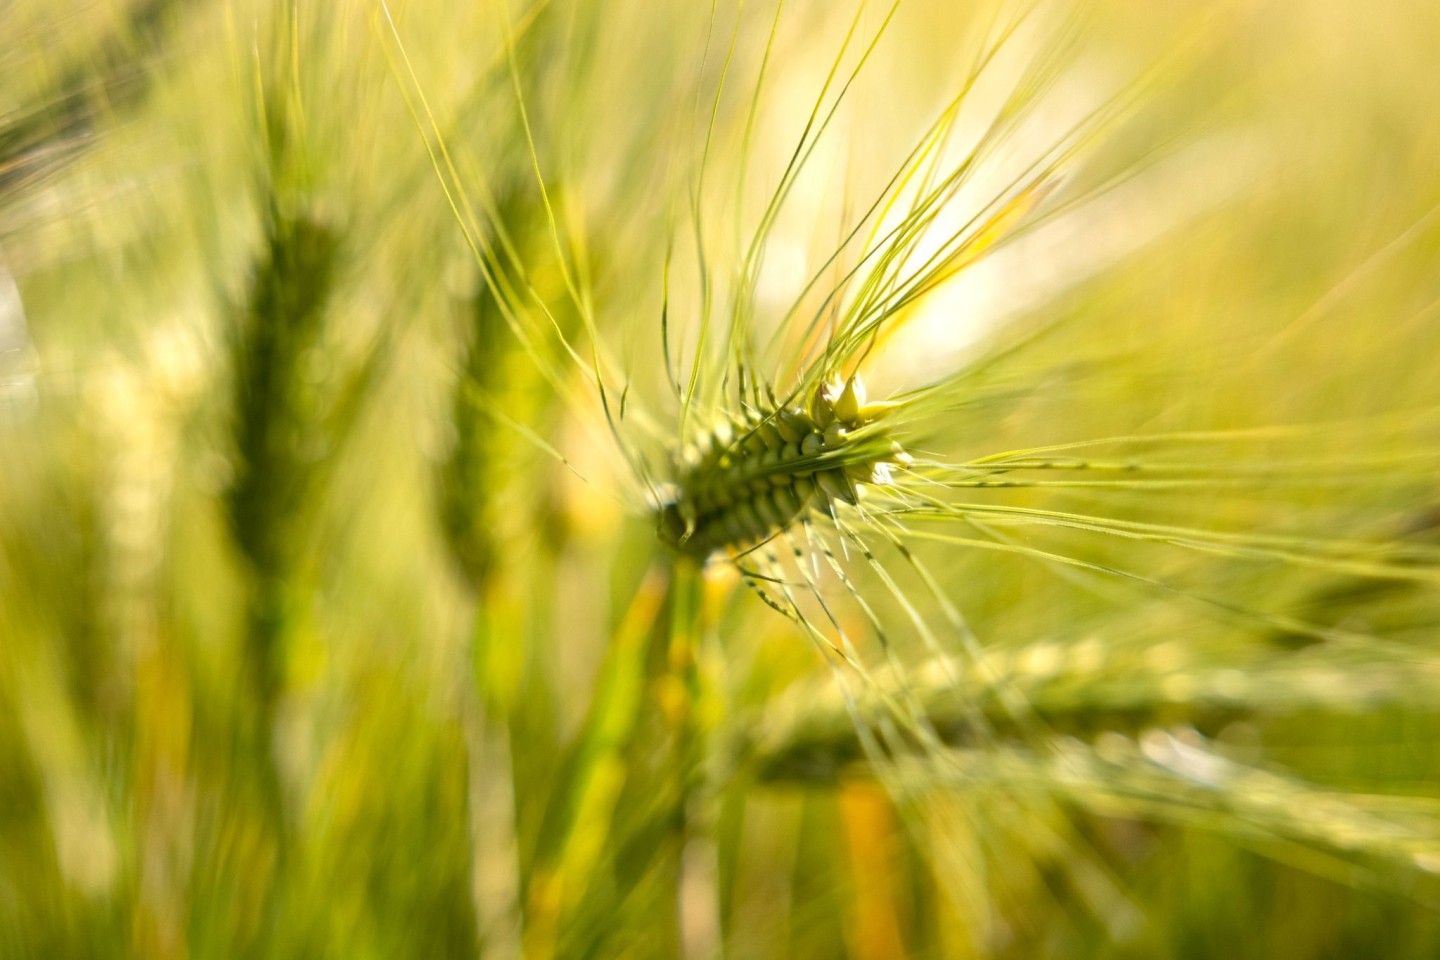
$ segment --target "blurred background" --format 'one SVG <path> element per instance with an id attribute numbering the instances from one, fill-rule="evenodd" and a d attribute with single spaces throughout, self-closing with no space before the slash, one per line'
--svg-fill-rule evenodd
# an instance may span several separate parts
<path id="1" fill-rule="evenodd" d="M 1440 953 L 1440 382 L 1439 9 L 1421 0 L 1360 7 L 1338 0 L 1144 4 L 598 2 L 0 1 L 0 913 L 0 956 L 1425 957 Z M 702 573 L 674 566 L 627 462 L 662 469 L 684 440 L 661 329 L 681 359 L 700 351 L 698 315 L 742 310 L 767 338 L 836 282 L 828 257 L 959 94 L 967 106 L 942 157 L 986 143 L 987 162 L 936 223 L 958 222 L 1078 127 L 1081 143 L 1025 226 L 921 302 L 866 372 L 880 397 L 946 378 L 949 402 L 906 449 L 950 462 L 1005 465 L 965 522 L 910 526 L 879 564 L 827 585 L 842 601 L 787 620 L 718 559 Z M 898 699 L 923 736 L 905 756 L 875 754 L 870 706 Z M 732 284 L 793 156 L 805 160 L 767 234 L 748 306 Z M 815 633 L 851 635 L 869 669 L 836 671 Z"/>

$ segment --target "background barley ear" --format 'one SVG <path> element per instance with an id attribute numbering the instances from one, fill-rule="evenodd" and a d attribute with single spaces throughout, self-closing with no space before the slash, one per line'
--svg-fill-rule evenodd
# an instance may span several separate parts
<path id="1" fill-rule="evenodd" d="M 92 142 L 102 136 L 113 117 L 124 117 L 145 95 L 149 77 L 148 61 L 162 49 L 173 21 L 175 4 L 169 0 L 145 0 L 77 20 L 67 49 L 32 73 L 11 65 L 15 81 L 10 91 L 25 94 L 21 103 L 7 102 L 0 130 L 0 193 L 8 194 L 82 152 Z M 14 9 L 3 14 L 12 43 L 47 42 L 55 35 L 57 11 Z"/>
<path id="2" fill-rule="evenodd" d="M 272 210 L 265 222 L 264 247 L 255 261 L 253 281 L 233 338 L 235 474 L 227 505 L 235 543 L 248 568 L 250 591 L 244 662 L 261 726 L 252 732 L 259 755 L 267 755 L 277 698 L 283 693 L 287 638 L 295 620 L 304 619 L 307 502 L 322 490 L 323 475 L 335 436 L 325 429 L 323 400 L 314 372 L 322 361 L 324 320 L 335 273 L 339 239 L 331 230 L 307 218 L 287 216 Z M 261 770 L 277 824 L 284 824 L 284 799 L 270 763 Z"/>

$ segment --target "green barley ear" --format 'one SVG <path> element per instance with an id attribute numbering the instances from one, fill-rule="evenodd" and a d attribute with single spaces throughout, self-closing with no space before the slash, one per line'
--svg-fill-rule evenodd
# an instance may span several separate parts
<path id="1" fill-rule="evenodd" d="M 494 495 L 498 468 L 495 455 L 502 433 L 483 405 L 504 393 L 504 361 L 507 332 L 491 293 L 483 288 L 473 291 L 459 307 L 466 322 L 461 370 L 451 402 L 452 446 L 441 465 L 438 480 L 441 524 L 452 555 L 467 581 L 477 587 L 488 581 L 496 558 Z"/>
<path id="2" fill-rule="evenodd" d="M 508 250 L 510 258 L 473 271 L 465 293 L 452 299 L 457 319 L 460 358 L 449 403 L 450 441 L 441 458 L 436 478 L 440 524 L 456 567 L 472 589 L 482 592 L 492 576 L 505 539 L 524 534 L 530 510 L 542 510 L 536 490 L 516 481 L 545 462 L 527 441 L 526 431 L 553 418 L 559 402 L 542 372 L 560 361 L 561 348 L 551 341 L 518 344 L 514 332 L 527 288 L 535 295 L 553 296 L 552 283 L 519 273 L 546 240 L 534 225 L 543 218 L 543 208 L 531 190 L 515 185 L 504 190 L 496 203 L 495 227 L 484 246 Z M 552 309 L 548 319 L 563 336 L 572 336 L 578 320 L 572 310 Z M 561 521 L 552 520 L 541 525 L 562 540 Z M 507 515 L 501 504 L 519 506 L 520 514 Z"/>
<path id="3" fill-rule="evenodd" d="M 303 594 L 297 581 L 307 529 L 332 439 L 324 430 L 325 423 L 313 373 L 339 258 L 339 238 L 331 229 L 308 217 L 283 215 L 272 208 L 265 222 L 265 237 L 231 340 L 234 479 L 225 499 L 231 532 L 246 569 L 250 594 L 244 632 L 243 663 L 255 710 L 244 715 L 246 749 L 240 757 L 254 764 L 247 787 L 260 790 L 259 805 L 265 812 L 280 852 L 284 854 L 287 816 L 284 792 L 271 752 L 278 700 L 283 691 L 285 658 Z"/>
<path id="4" fill-rule="evenodd" d="M 306 365 L 318 363 L 326 309 L 334 283 L 340 240 L 332 229 L 307 216 L 288 215 L 272 209 L 266 217 L 264 245 L 256 260 L 246 300 L 231 347 L 234 370 L 234 440 L 238 463 L 228 500 L 235 539 L 259 577 L 283 576 L 292 567 L 295 544 L 294 527 L 320 450 L 318 430 L 322 412 Z"/>
<path id="5" fill-rule="evenodd" d="M 702 558 L 721 550 L 744 551 L 790 528 L 814 511 L 827 516 L 839 503 L 852 504 L 859 500 L 861 484 L 887 482 L 890 464 L 898 462 L 906 455 L 880 421 L 890 408 L 866 403 L 863 382 L 856 374 L 843 383 L 828 379 L 815 388 L 808 405 L 750 406 L 702 436 L 693 448 L 687 448 L 676 458 L 669 498 L 659 506 L 656 525 L 662 540 L 680 553 Z"/>

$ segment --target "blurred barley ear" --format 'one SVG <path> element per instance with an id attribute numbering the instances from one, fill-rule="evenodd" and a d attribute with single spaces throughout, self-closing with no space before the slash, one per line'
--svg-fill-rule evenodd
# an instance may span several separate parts
<path id="1" fill-rule="evenodd" d="M 468 586 L 478 594 L 489 580 L 495 561 L 493 489 L 499 479 L 494 455 L 499 441 L 494 419 L 483 407 L 481 398 L 502 394 L 506 331 L 500 313 L 489 290 L 479 289 L 463 301 L 459 309 L 466 320 L 461 370 L 450 404 L 453 444 L 439 471 L 439 516 L 451 555 Z"/>
<path id="2" fill-rule="evenodd" d="M 495 562 L 503 539 L 497 502 L 506 486 L 505 439 L 485 405 L 509 397 L 515 384 L 506 381 L 512 367 L 504 359 L 515 350 L 493 292 L 476 278 L 469 294 L 450 301 L 458 317 L 460 368 L 449 399 L 450 446 L 435 472 L 434 491 L 438 520 L 447 551 L 473 609 L 466 660 L 470 669 L 461 688 L 467 772 L 471 888 L 479 944 L 499 956 L 516 956 L 519 949 L 519 874 L 512 722 L 514 699 L 507 691 L 519 684 L 524 653 L 516 650 L 517 601 Z"/>
<path id="3" fill-rule="evenodd" d="M 497 503 L 507 499 L 522 504 L 513 481 L 524 465 L 516 449 L 515 434 L 496 419 L 497 408 L 523 423 L 545 418 L 554 399 L 539 387 L 537 370 L 508 327 L 505 311 L 512 308 L 501 300 L 509 290 L 523 289 L 526 281 L 505 263 L 468 271 L 471 289 L 450 301 L 458 317 L 459 363 L 449 402 L 451 443 L 436 475 L 439 519 L 452 558 L 469 589 L 482 595 L 494 572 L 499 543 L 509 532 L 497 512 Z M 498 203 L 497 221 L 513 231 L 525 230 L 541 213 L 535 200 L 521 189 L 506 190 Z M 526 235 L 506 241 L 528 247 Z M 487 237 L 487 247 L 497 244 L 494 236 Z"/>
<path id="4" fill-rule="evenodd" d="M 234 446 L 238 464 L 227 504 L 235 541 L 253 580 L 247 658 L 253 691 L 261 704 L 272 705 L 278 690 L 286 619 L 293 613 L 292 582 L 304 543 L 302 521 L 330 440 L 321 431 L 319 398 L 305 365 L 316 363 L 325 313 L 334 280 L 339 241 L 331 229 L 305 216 L 290 216 L 272 209 L 267 218 L 265 239 L 232 348 L 234 372 Z"/>
<path id="5" fill-rule="evenodd" d="M 276 764 L 275 727 L 279 700 L 284 693 L 286 657 L 296 631 L 304 629 L 314 580 L 310 573 L 316 508 L 323 498 L 329 475 L 376 369 L 377 353 L 355 371 L 336 375 L 325 339 L 327 311 L 335 291 L 342 258 L 342 239 L 335 229 L 309 213 L 286 213 L 272 196 L 264 221 L 264 236 L 232 335 L 232 445 L 236 466 L 226 502 L 231 532 L 248 581 L 242 664 L 255 709 L 237 714 L 239 742 L 235 754 L 256 766 L 241 778 L 241 791 L 259 790 L 259 807 L 267 812 L 279 854 L 286 854 L 288 822 L 286 791 Z"/>
<path id="6" fill-rule="evenodd" d="M 504 247 L 511 256 L 467 271 L 469 287 L 446 300 L 458 324 L 453 351 L 458 360 L 448 403 L 449 443 L 433 474 L 436 518 L 452 568 L 457 574 L 472 612 L 467 653 L 471 669 L 461 694 L 465 719 L 474 902 L 479 939 L 486 951 L 507 957 L 520 951 L 522 902 L 540 903 L 547 895 L 529 888 L 548 884 L 544 849 L 525 858 L 520 830 L 527 811 L 518 808 L 528 791 L 541 791 L 529 805 L 573 803 L 569 787 L 585 780 L 537 784 L 517 781 L 516 759 L 534 751 L 529 732 L 553 723 L 557 706 L 542 698 L 541 659 L 526 633 L 529 593 L 550 580 L 567 547 L 566 523 L 553 501 L 548 475 L 549 461 L 514 426 L 548 432 L 557 418 L 559 399 L 540 372 L 559 357 L 558 343 L 519 343 L 506 316 L 531 310 L 524 289 L 552 296 L 555 279 L 521 275 L 548 245 L 541 202 L 522 174 L 520 184 L 501 188 L 496 204 L 496 231 L 485 235 L 486 248 Z M 529 943 L 551 943 L 555 933 L 543 908 L 526 935 Z M 550 316 L 561 330 L 571 334 L 579 321 L 572 311 L 557 309 Z"/>
<path id="7" fill-rule="evenodd" d="M 93 48 L 60 61 L 38 98 L 16 114 L 0 117 L 0 200 L 53 174 L 103 136 L 113 117 L 141 104 L 153 79 L 150 60 L 164 47 L 178 4 L 175 0 L 139 0 L 130 5 L 115 27 L 93 43 Z M 66 29 L 58 18 L 41 28 L 46 32 Z M 56 36 L 33 37 L 43 46 L 58 45 Z M 0 9 L 0 32 L 4 32 L 6 11 Z"/>

